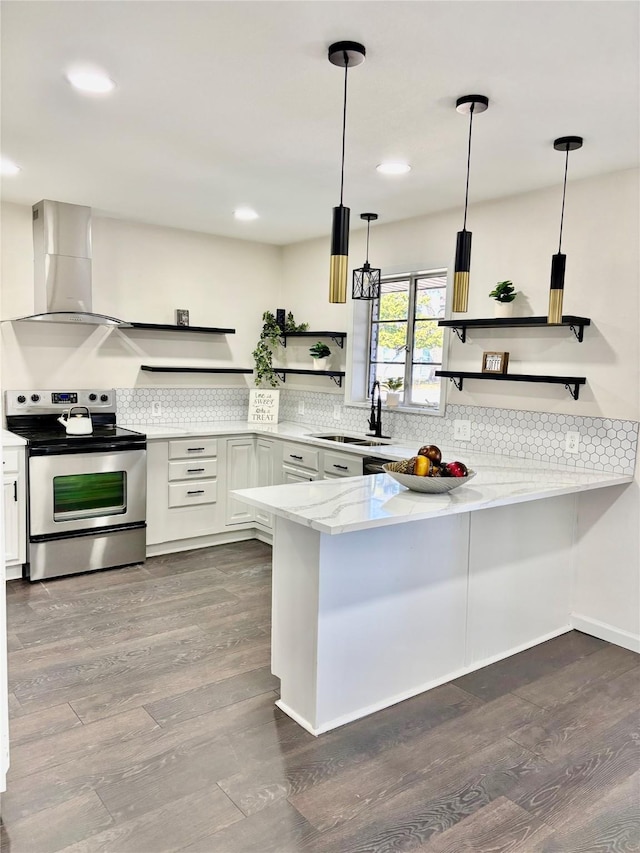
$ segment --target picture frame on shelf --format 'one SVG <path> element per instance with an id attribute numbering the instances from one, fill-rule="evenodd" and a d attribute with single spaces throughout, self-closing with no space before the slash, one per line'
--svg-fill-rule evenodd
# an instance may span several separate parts
<path id="1" fill-rule="evenodd" d="M 176 325 L 188 327 L 189 325 L 189 310 L 185 309 L 176 309 Z"/>
<path id="2" fill-rule="evenodd" d="M 482 365 L 482 373 L 506 374 L 508 370 L 509 354 L 508 352 L 483 352 Z"/>

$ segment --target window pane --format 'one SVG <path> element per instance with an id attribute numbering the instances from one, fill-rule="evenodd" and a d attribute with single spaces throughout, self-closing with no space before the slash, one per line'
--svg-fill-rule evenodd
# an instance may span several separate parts
<path id="1" fill-rule="evenodd" d="M 442 362 L 443 335 L 444 331 L 443 328 L 438 326 L 436 321 L 420 320 L 416 320 L 414 327 L 413 348 L 413 362 L 426 364 L 435 362 L 439 364 Z"/>
<path id="2" fill-rule="evenodd" d="M 389 281 L 381 283 L 381 294 L 374 319 L 385 320 L 406 320 L 408 316 L 409 296 L 409 287 L 410 283 L 407 279 L 402 281 Z"/>
<path id="3" fill-rule="evenodd" d="M 440 398 L 440 379 L 434 375 L 435 371 L 440 368 L 439 364 L 431 365 L 414 365 L 413 372 L 413 379 L 411 391 L 411 402 L 415 404 L 438 406 Z"/>
<path id="4" fill-rule="evenodd" d="M 418 279 L 417 283 L 416 302 L 416 318 L 433 318 L 442 319 L 445 315 L 446 285 L 446 279 L 443 277 L 428 278 Z"/>

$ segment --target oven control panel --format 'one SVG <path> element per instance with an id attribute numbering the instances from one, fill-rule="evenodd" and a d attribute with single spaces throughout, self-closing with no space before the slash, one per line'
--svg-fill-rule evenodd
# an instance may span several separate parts
<path id="1" fill-rule="evenodd" d="M 72 406 L 84 406 L 95 412 L 116 413 L 116 398 L 115 389 L 98 389 L 76 390 L 57 389 L 53 390 L 30 389 L 5 391 L 5 413 L 10 416 L 17 415 L 28 415 L 60 413 Z"/>

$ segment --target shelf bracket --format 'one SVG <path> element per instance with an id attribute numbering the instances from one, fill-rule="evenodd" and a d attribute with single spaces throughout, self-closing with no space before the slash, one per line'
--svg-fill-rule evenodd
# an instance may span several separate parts
<path id="1" fill-rule="evenodd" d="M 454 385 L 459 392 L 463 389 L 463 377 L 449 377 L 451 382 L 453 382 Z"/>
<path id="2" fill-rule="evenodd" d="M 329 337 L 335 344 L 341 348 L 344 348 L 344 336 L 333 335 Z"/>
<path id="3" fill-rule="evenodd" d="M 568 390 L 571 396 L 574 400 L 578 400 L 579 396 L 579 390 L 580 386 L 577 384 L 572 385 L 568 384 L 565 384 L 565 389 Z"/>
<path id="4" fill-rule="evenodd" d="M 342 383 L 343 377 L 341 376 L 332 376 L 334 375 L 330 376 L 330 377 L 338 387 L 342 387 Z"/>
<path id="5" fill-rule="evenodd" d="M 280 342 L 281 346 L 285 348 L 287 347 L 287 343 L 286 336 L 284 336 L 284 335 L 280 337 Z"/>
<path id="6" fill-rule="evenodd" d="M 466 326 L 458 327 L 454 326 L 452 328 L 455 333 L 463 344 L 466 342 Z"/>
<path id="7" fill-rule="evenodd" d="M 282 382 L 285 383 L 286 381 L 286 374 L 276 369 L 274 371 L 275 376 Z"/>
<path id="8" fill-rule="evenodd" d="M 576 337 L 579 342 L 583 342 L 584 330 L 584 325 L 570 324 L 570 328 Z"/>

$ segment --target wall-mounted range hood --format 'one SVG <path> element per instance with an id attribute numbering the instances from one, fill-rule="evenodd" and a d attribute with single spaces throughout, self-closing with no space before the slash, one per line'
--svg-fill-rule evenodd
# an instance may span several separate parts
<path id="1" fill-rule="evenodd" d="M 128 322 L 112 317 L 92 312 L 91 207 L 44 200 L 33 206 L 34 274 L 35 295 L 34 300 L 35 313 L 19 320 L 93 325 L 130 326 Z"/>

